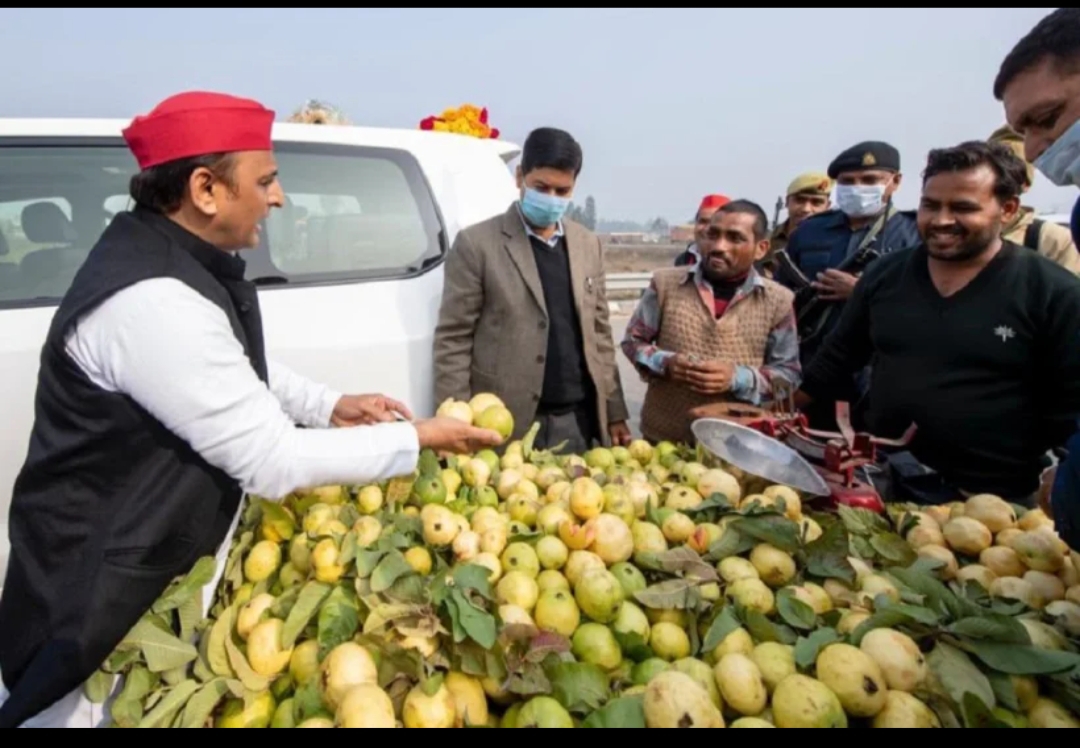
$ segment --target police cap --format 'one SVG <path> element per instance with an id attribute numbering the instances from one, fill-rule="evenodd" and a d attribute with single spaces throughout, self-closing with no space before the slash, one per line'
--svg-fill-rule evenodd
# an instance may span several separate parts
<path id="1" fill-rule="evenodd" d="M 835 179 L 841 174 L 848 172 L 871 170 L 878 170 L 900 172 L 900 156 L 898 150 L 887 143 L 875 141 L 868 141 L 856 145 L 842 152 L 829 166 L 828 173 L 829 178 Z"/>
<path id="2" fill-rule="evenodd" d="M 1014 129 L 1007 125 L 1004 125 L 993 132 L 987 142 L 995 142 L 1003 144 L 1007 146 L 1025 163 L 1027 171 L 1027 184 L 1030 188 L 1034 181 L 1035 173 L 1034 167 L 1026 159 L 1023 138 Z"/>
<path id="3" fill-rule="evenodd" d="M 818 172 L 811 172 L 798 175 L 789 185 L 785 196 L 789 197 L 798 194 L 810 194 L 824 196 L 829 196 L 832 190 L 833 184 L 828 175 Z"/>

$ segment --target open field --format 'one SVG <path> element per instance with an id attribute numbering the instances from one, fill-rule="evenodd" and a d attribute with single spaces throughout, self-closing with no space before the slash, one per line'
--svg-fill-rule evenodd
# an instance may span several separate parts
<path id="1" fill-rule="evenodd" d="M 686 244 L 643 244 L 639 245 L 605 244 L 605 268 L 608 273 L 636 273 L 653 271 L 660 268 L 673 266 L 675 257 L 686 249 Z"/>

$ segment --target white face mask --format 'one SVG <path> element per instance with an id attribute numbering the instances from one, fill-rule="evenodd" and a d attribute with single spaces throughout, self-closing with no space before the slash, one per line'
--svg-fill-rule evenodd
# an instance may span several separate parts
<path id="1" fill-rule="evenodd" d="M 836 202 L 841 211 L 853 218 L 862 218 L 874 216 L 880 213 L 885 205 L 885 185 L 845 185 L 841 184 L 836 186 Z"/>
<path id="2" fill-rule="evenodd" d="M 1059 187 L 1069 185 L 1080 186 L 1080 120 L 1078 120 L 1068 129 L 1032 164 L 1054 184 Z"/>

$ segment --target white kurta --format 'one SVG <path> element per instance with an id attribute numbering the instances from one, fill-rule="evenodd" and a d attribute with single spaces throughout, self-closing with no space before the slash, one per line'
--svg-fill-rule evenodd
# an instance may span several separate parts
<path id="1" fill-rule="evenodd" d="M 418 463 L 419 445 L 415 427 L 407 422 L 341 429 L 330 428 L 330 417 L 341 395 L 274 362 L 269 364 L 269 389 L 256 375 L 224 312 L 190 287 L 169 277 L 143 281 L 116 293 L 81 319 L 65 341 L 68 354 L 95 385 L 111 392 L 125 393 L 205 459 L 237 480 L 245 492 L 265 497 L 283 497 L 300 488 L 337 484 L 364 484 L 410 473 Z M 21 727 L 98 727 L 107 721 L 106 707 L 88 702 L 80 688 Z M 204 616 L 209 610 L 213 591 L 222 576 L 234 532 L 241 516 L 238 510 L 226 540 L 218 550 L 216 576 L 204 593 Z M 0 676 L 0 706 L 8 698 Z"/>

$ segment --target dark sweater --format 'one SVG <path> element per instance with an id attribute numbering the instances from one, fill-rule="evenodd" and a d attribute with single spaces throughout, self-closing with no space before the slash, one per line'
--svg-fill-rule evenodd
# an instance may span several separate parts
<path id="1" fill-rule="evenodd" d="M 1080 279 L 1043 257 L 1008 242 L 999 254 L 968 286 L 948 299 L 941 296 L 932 283 L 924 246 L 896 252 L 875 262 L 863 276 L 832 334 L 806 371 L 803 391 L 815 398 L 830 396 L 830 383 L 841 381 L 870 362 L 874 367 L 867 405 L 867 426 L 878 437 L 898 437 L 913 421 L 919 429 L 910 451 L 958 489 L 1019 498 L 1037 490 L 1045 452 L 1064 443 L 1080 414 Z"/>
<path id="2" fill-rule="evenodd" d="M 595 394 L 585 361 L 580 319 L 574 303 L 573 286 L 565 237 L 561 238 L 553 247 L 535 237 L 529 237 L 540 277 L 549 320 L 547 353 L 544 362 L 544 378 L 539 408 L 540 412 L 563 412 L 595 403 Z"/>

